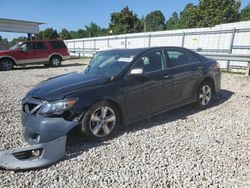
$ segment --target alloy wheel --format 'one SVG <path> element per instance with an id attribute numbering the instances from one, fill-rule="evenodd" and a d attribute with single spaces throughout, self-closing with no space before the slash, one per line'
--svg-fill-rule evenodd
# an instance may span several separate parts
<path id="1" fill-rule="evenodd" d="M 106 106 L 102 106 L 94 111 L 91 116 L 89 122 L 89 126 L 91 133 L 97 137 L 103 137 L 107 136 L 111 133 L 114 128 L 116 124 L 116 116 L 114 112 L 110 107 Z"/>
<path id="2" fill-rule="evenodd" d="M 5 60 L 2 60 L 0 66 L 2 70 L 10 70 L 12 67 L 13 66 L 12 62 L 6 59 L 7 60 L 3 59 Z"/>
<path id="3" fill-rule="evenodd" d="M 207 85 L 204 85 L 201 89 L 199 94 L 199 98 L 201 105 L 205 106 L 206 105 L 210 102 L 212 94 L 211 88 Z"/>
<path id="4" fill-rule="evenodd" d="M 52 61 L 53 66 L 59 66 L 60 64 L 60 60 L 57 58 L 53 58 Z"/>

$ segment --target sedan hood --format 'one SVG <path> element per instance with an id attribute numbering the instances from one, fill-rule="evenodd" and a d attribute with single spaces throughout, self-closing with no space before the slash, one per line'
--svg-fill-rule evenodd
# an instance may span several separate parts
<path id="1" fill-rule="evenodd" d="M 88 88 L 103 84 L 108 81 L 108 78 L 104 78 L 99 76 L 100 75 L 93 75 L 82 73 L 74 72 L 72 73 L 71 73 L 54 77 L 42 82 L 32 89 L 27 95 L 32 97 L 37 98 L 48 101 L 55 100 L 59 100 L 64 98 L 68 94 L 76 92 L 80 90 L 87 90 Z"/>

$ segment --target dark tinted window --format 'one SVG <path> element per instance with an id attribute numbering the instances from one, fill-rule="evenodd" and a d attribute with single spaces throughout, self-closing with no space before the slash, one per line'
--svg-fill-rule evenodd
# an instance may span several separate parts
<path id="1" fill-rule="evenodd" d="M 49 43 L 51 44 L 52 48 L 56 49 L 65 48 L 66 48 L 66 46 L 63 41 L 50 41 Z"/>
<path id="2" fill-rule="evenodd" d="M 27 42 L 29 43 L 25 43 L 20 47 L 25 51 L 39 50 L 46 49 L 46 46 L 44 42 L 29 42 L 31 43 Z"/>
<path id="3" fill-rule="evenodd" d="M 172 67 L 175 66 L 183 65 L 189 63 L 189 62 L 188 58 L 184 52 L 177 50 L 164 50 L 165 57 L 167 62 L 168 66 Z"/>
<path id="4" fill-rule="evenodd" d="M 46 46 L 44 42 L 36 42 L 31 44 L 33 44 L 33 49 L 36 50 L 46 49 Z"/>
<path id="5" fill-rule="evenodd" d="M 156 51 L 148 53 L 138 60 L 134 67 L 135 68 L 143 68 L 144 72 L 150 72 L 159 70 L 163 70 L 165 67 L 165 63 L 164 63 L 161 51 Z"/>
<path id="6" fill-rule="evenodd" d="M 197 58 L 199 57 L 197 57 L 193 54 L 190 52 L 188 54 L 188 58 L 190 63 L 196 63 L 201 61 Z"/>

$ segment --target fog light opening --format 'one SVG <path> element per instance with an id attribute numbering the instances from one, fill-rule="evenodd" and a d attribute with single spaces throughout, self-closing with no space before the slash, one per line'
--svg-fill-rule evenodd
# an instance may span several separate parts
<path id="1" fill-rule="evenodd" d="M 31 151 L 32 156 L 37 157 L 39 157 L 41 154 L 41 150 L 39 149 L 35 149 Z"/>

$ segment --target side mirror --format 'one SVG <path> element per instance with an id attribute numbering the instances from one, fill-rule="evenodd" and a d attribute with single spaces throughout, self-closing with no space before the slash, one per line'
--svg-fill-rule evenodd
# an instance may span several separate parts
<path id="1" fill-rule="evenodd" d="M 131 70 L 129 75 L 134 76 L 142 76 L 143 74 L 143 69 L 141 68 L 135 68 Z"/>

